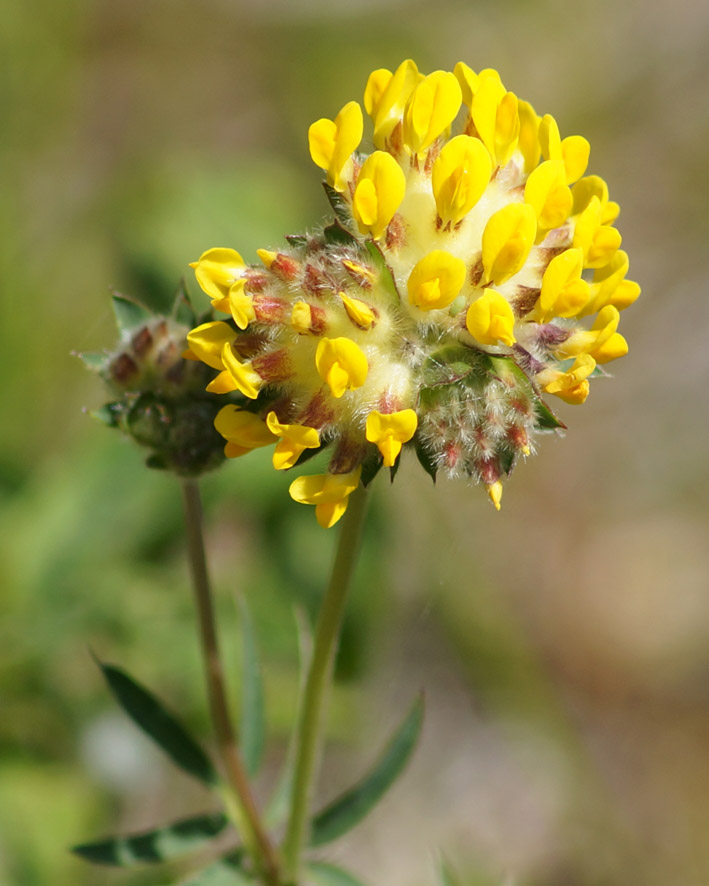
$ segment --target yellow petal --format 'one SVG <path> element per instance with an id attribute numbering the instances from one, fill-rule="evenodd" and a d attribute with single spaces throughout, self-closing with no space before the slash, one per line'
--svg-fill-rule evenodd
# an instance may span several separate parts
<path id="1" fill-rule="evenodd" d="M 638 283 L 627 279 L 621 281 L 608 299 L 607 303 L 616 307 L 620 311 L 632 305 L 641 293 L 641 289 Z"/>
<path id="2" fill-rule="evenodd" d="M 293 328 L 300 334 L 304 334 L 310 331 L 312 320 L 312 310 L 310 305 L 304 301 L 297 301 L 293 306 L 290 321 Z"/>
<path id="3" fill-rule="evenodd" d="M 492 162 L 488 151 L 479 139 L 465 135 L 459 135 L 448 141 L 433 164 L 432 173 L 432 187 L 438 214 L 444 224 L 458 224 L 477 203 L 487 187 L 492 171 Z"/>
<path id="4" fill-rule="evenodd" d="M 337 128 L 335 122 L 327 118 L 322 118 L 310 125 L 308 132 L 309 148 L 312 160 L 319 167 L 328 171 L 334 151 L 334 147 L 337 136 Z"/>
<path id="5" fill-rule="evenodd" d="M 374 324 L 376 317 L 371 307 L 361 300 L 347 296 L 344 292 L 340 292 L 339 294 L 345 308 L 345 310 L 352 322 L 359 327 L 366 330 L 370 329 Z"/>
<path id="6" fill-rule="evenodd" d="M 466 326 L 470 334 L 479 342 L 486 345 L 497 345 L 501 340 L 506 346 L 511 346 L 515 343 L 514 328 L 515 319 L 511 306 L 501 294 L 490 288 L 484 290 L 484 294 L 470 304 L 466 317 Z"/>
<path id="7" fill-rule="evenodd" d="M 247 397 L 251 399 L 257 399 L 263 381 L 259 374 L 247 363 L 241 363 L 234 352 L 230 343 L 224 345 L 222 352 L 222 361 L 226 370 L 231 377 L 236 388 Z"/>
<path id="8" fill-rule="evenodd" d="M 571 192 L 566 183 L 564 167 L 562 161 L 545 161 L 530 173 L 525 186 L 524 198 L 526 203 L 533 207 L 537 217 L 537 225 L 538 229 L 537 240 L 541 240 L 541 235 L 547 231 L 560 226 L 565 222 L 572 208 L 573 202 Z"/>
<path id="9" fill-rule="evenodd" d="M 559 397 L 565 401 L 574 404 L 583 403 L 588 396 L 589 390 L 588 376 L 593 372 L 596 366 L 596 361 L 590 356 L 586 354 L 579 355 L 570 369 L 565 372 L 554 372 L 551 380 L 544 385 L 544 390 Z"/>
<path id="10" fill-rule="evenodd" d="M 369 413 L 366 424 L 366 439 L 370 442 L 375 443 L 383 457 L 384 467 L 392 467 L 402 448 L 402 444 L 411 440 L 417 428 L 418 420 L 416 412 L 412 409 L 406 409 L 397 412 L 385 414 L 375 410 Z"/>
<path id="11" fill-rule="evenodd" d="M 365 92 L 365 104 L 374 124 L 373 142 L 378 149 L 386 148 L 387 140 L 396 126 L 401 120 L 405 107 L 419 80 L 418 68 L 412 60 L 405 60 L 391 77 L 385 77 L 389 72 L 374 72 Z"/>
<path id="12" fill-rule="evenodd" d="M 599 197 L 594 194 L 584 210 L 577 216 L 574 231 L 573 246 L 581 248 L 584 253 L 584 266 L 588 268 L 602 268 L 611 262 L 622 241 L 621 235 L 616 229 L 602 223 L 602 206 Z"/>
<path id="13" fill-rule="evenodd" d="M 465 281 L 466 269 L 463 261 L 444 250 L 434 250 L 417 262 L 411 272 L 407 282 L 407 286 L 410 303 L 425 311 L 447 307 L 453 302 L 460 292 Z"/>
<path id="14" fill-rule="evenodd" d="M 501 481 L 497 481 L 487 486 L 487 491 L 490 499 L 497 511 L 501 510 L 501 500 L 503 491 L 503 487 Z"/>
<path id="15" fill-rule="evenodd" d="M 352 155 L 357 149 L 362 139 L 363 131 L 363 115 L 360 105 L 353 101 L 345 105 L 336 118 L 337 135 L 329 172 L 332 185 L 339 191 L 344 191 L 347 186 L 346 180 L 343 174 Z"/>
<path id="16" fill-rule="evenodd" d="M 361 466 L 353 471 L 345 474 L 326 474 L 302 477 L 298 478 L 291 483 L 289 491 L 292 498 L 297 502 L 316 506 L 316 517 L 320 525 L 324 528 L 329 528 L 337 522 L 346 510 L 349 495 L 356 489 L 359 484 L 361 473 Z"/>
<path id="17" fill-rule="evenodd" d="M 367 158 L 360 171 L 353 198 L 352 211 L 362 234 L 370 234 L 375 239 L 381 237 L 398 209 L 404 197 L 406 189 L 406 178 L 403 171 L 395 159 L 388 153 L 381 151 L 375 151 Z"/>
<path id="18" fill-rule="evenodd" d="M 528 102 L 518 101 L 518 112 L 520 124 L 518 147 L 524 159 L 524 170 L 527 174 L 537 167 L 541 150 L 538 135 L 540 120 L 533 107 Z"/>
<path id="19" fill-rule="evenodd" d="M 517 203 L 507 205 L 492 215 L 485 228 L 482 239 L 482 254 L 485 279 L 499 285 L 516 274 L 523 266 L 534 244 L 537 227 L 536 214 L 532 206 L 525 203 Z"/>
<path id="20" fill-rule="evenodd" d="M 473 96 L 471 106 L 471 116 L 477 132 L 493 158 L 495 158 L 495 128 L 497 117 L 497 109 L 506 92 L 497 72 L 487 69 L 479 73 L 477 89 Z"/>
<path id="21" fill-rule="evenodd" d="M 580 355 L 588 355 L 598 362 L 597 355 L 600 350 L 617 331 L 620 317 L 618 309 L 611 305 L 606 305 L 599 313 L 593 325 L 591 330 L 580 330 L 575 332 L 556 349 L 556 353 L 561 356 L 570 357 Z M 617 350 L 617 342 L 612 351 Z"/>
<path id="22" fill-rule="evenodd" d="M 496 165 L 502 166 L 506 165 L 517 145 L 520 127 L 517 97 L 513 94 L 506 91 L 496 71 L 487 69 L 479 73 L 478 88 L 473 97 L 471 109 L 471 116 L 478 134 L 490 153 Z"/>
<path id="23" fill-rule="evenodd" d="M 320 447 L 320 438 L 317 429 L 296 424 L 287 424 L 279 422 L 275 412 L 272 411 L 268 413 L 266 421 L 269 432 L 273 435 L 282 438 L 276 447 L 273 457 L 273 465 L 275 469 L 280 470 L 293 467 L 302 453 L 306 449 Z"/>
<path id="24" fill-rule="evenodd" d="M 240 446 L 232 442 L 227 442 L 224 447 L 224 451 L 225 457 L 232 459 L 245 455 L 251 451 L 249 448 Z"/>
<path id="25" fill-rule="evenodd" d="M 580 405 L 586 400 L 590 391 L 590 386 L 588 380 L 583 380 L 572 386 L 561 388 L 557 391 L 552 392 L 561 399 L 566 402 L 573 405 Z"/>
<path id="26" fill-rule="evenodd" d="M 459 111 L 462 99 L 461 89 L 454 74 L 442 71 L 436 71 L 424 78 L 415 88 L 407 104 L 403 122 L 403 134 L 404 142 L 413 153 L 423 152 L 449 127 Z"/>
<path id="27" fill-rule="evenodd" d="M 592 350 L 591 354 L 598 364 L 603 364 L 624 356 L 628 353 L 629 348 L 626 339 L 620 334 L 616 332 L 612 334 L 609 338 L 597 347 Z"/>
<path id="28" fill-rule="evenodd" d="M 328 529 L 335 525 L 344 514 L 348 505 L 348 497 L 335 502 L 328 502 L 315 505 L 315 512 L 318 523 L 323 529 Z"/>
<path id="29" fill-rule="evenodd" d="M 355 191 L 353 203 L 353 214 L 360 225 L 360 229 L 365 228 L 364 233 L 366 233 L 377 225 L 377 221 L 379 206 L 377 191 L 374 182 L 369 178 L 360 178 Z"/>
<path id="30" fill-rule="evenodd" d="M 361 474 L 361 465 L 353 471 L 341 474 L 334 474 L 330 473 L 300 477 L 292 482 L 289 490 L 292 498 L 299 503 L 316 504 L 341 500 L 351 494 L 358 487 Z"/>
<path id="31" fill-rule="evenodd" d="M 585 262 L 585 266 L 589 268 L 598 268 L 603 266 L 609 262 L 620 246 L 622 242 L 622 237 L 620 233 L 616 228 L 603 224 L 598 227 L 595 233 L 593 240 L 586 254 Z"/>
<path id="32" fill-rule="evenodd" d="M 224 367 L 221 357 L 225 344 L 233 342 L 235 338 L 235 333 L 232 327 L 222 321 L 213 321 L 201 325 L 191 330 L 186 337 L 191 352 L 200 360 L 215 369 L 223 369 Z"/>
<path id="33" fill-rule="evenodd" d="M 392 72 L 387 69 L 377 69 L 372 72 L 369 77 L 365 88 L 364 97 L 364 103 L 366 112 L 372 117 L 374 117 L 379 107 L 385 91 L 393 76 Z"/>
<path id="34" fill-rule="evenodd" d="M 520 127 L 518 108 L 518 99 L 514 93 L 507 92 L 500 102 L 496 110 L 494 141 L 494 156 L 498 166 L 503 167 L 507 165 L 518 144 Z"/>
<path id="35" fill-rule="evenodd" d="M 569 249 L 552 259 L 543 275 L 541 291 L 538 306 L 538 322 L 546 322 L 554 317 L 569 317 L 576 316 L 588 302 L 590 296 L 589 285 L 581 276 L 583 265 L 583 253 L 581 249 Z"/>
<path id="36" fill-rule="evenodd" d="M 217 394 L 223 394 L 230 393 L 239 389 L 231 374 L 226 369 L 217 375 L 206 387 L 206 391 Z"/>
<path id="37" fill-rule="evenodd" d="M 245 280 L 239 280 L 230 288 L 228 300 L 230 312 L 238 328 L 243 330 L 246 329 L 249 323 L 256 319 L 253 303 L 253 298 L 244 292 Z"/>
<path id="38" fill-rule="evenodd" d="M 346 191 L 351 157 L 361 142 L 363 131 L 363 118 L 361 108 L 357 102 L 349 102 L 341 110 L 334 121 L 322 118 L 311 125 L 308 134 L 311 157 L 317 166 L 326 170 L 328 183 L 338 191 Z"/>
<path id="39" fill-rule="evenodd" d="M 227 298 L 230 287 L 241 275 L 245 267 L 242 257 L 237 251 L 229 248 L 212 248 L 203 253 L 197 262 L 191 263 L 191 267 L 195 268 L 195 276 L 203 291 L 213 299 Z"/>
<path id="40" fill-rule="evenodd" d="M 566 175 L 566 184 L 569 185 L 577 181 L 584 173 L 588 165 L 590 153 L 590 144 L 586 139 L 580 136 L 570 136 L 562 140 L 561 145 L 561 153 Z"/>
<path id="41" fill-rule="evenodd" d="M 595 270 L 591 287 L 591 299 L 585 313 L 592 313 L 601 309 L 607 304 L 615 304 L 615 294 L 624 279 L 629 267 L 629 260 L 626 252 L 619 249 L 607 264 Z M 620 305 L 616 304 L 619 310 L 623 309 Z M 639 286 L 636 294 L 639 295 Z"/>
<path id="42" fill-rule="evenodd" d="M 222 408 L 215 417 L 214 425 L 217 431 L 229 442 L 246 451 L 271 444 L 277 439 L 260 417 L 235 405 L 231 404 Z"/>
<path id="43" fill-rule="evenodd" d="M 462 98 L 463 103 L 469 108 L 471 108 L 473 97 L 478 88 L 479 82 L 478 75 L 465 63 L 459 62 L 455 65 L 454 72 L 461 88 Z"/>
<path id="44" fill-rule="evenodd" d="M 608 202 L 609 194 L 607 183 L 599 176 L 594 175 L 581 178 L 574 184 L 572 189 L 573 203 L 572 213 L 576 215 L 582 212 L 587 207 L 594 196 L 598 198 L 602 207 Z"/>
<path id="45" fill-rule="evenodd" d="M 332 395 L 336 398 L 342 397 L 346 390 L 351 390 L 362 386 L 367 378 L 368 366 L 367 358 L 359 347 L 347 337 L 329 338 L 325 337 L 319 342 L 315 357 L 316 367 L 321 378 L 329 385 Z"/>
<path id="46" fill-rule="evenodd" d="M 546 114 L 542 118 L 539 125 L 538 134 L 542 155 L 545 160 L 562 161 L 561 140 L 558 125 L 552 115 Z"/>

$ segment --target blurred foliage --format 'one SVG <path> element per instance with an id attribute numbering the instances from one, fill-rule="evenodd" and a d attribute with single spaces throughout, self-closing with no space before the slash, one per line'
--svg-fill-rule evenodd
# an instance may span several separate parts
<path id="1" fill-rule="evenodd" d="M 322 795 L 329 800 L 372 753 L 367 735 L 382 739 L 419 685 L 429 689 L 429 713 L 423 748 L 406 780 L 338 853 L 371 884 L 415 886 L 436 881 L 435 849 L 441 846 L 462 884 L 500 883 L 508 873 L 517 886 L 704 885 L 709 877 L 705 832 L 709 818 L 707 596 L 706 346 L 705 173 L 708 8 L 696 1 L 616 7 L 609 0 L 573 11 L 557 0 L 431 4 L 411 0 L 282 2 L 40 0 L 3 5 L 0 168 L 0 357 L 2 361 L 0 474 L 0 882 L 9 886 L 81 886 L 98 882 L 95 872 L 67 853 L 69 844 L 120 829 L 130 831 L 211 806 L 208 795 L 165 770 L 145 741 L 117 715 L 88 651 L 127 667 L 176 706 L 192 731 L 210 740 L 183 550 L 179 491 L 171 477 L 143 469 L 141 453 L 81 413 L 103 401 L 99 385 L 69 353 L 113 345 L 109 286 L 141 298 L 170 298 L 188 262 L 212 245 L 236 246 L 246 258 L 326 216 L 326 203 L 306 149 L 306 126 L 361 92 L 368 71 L 412 56 L 427 70 L 465 59 L 475 68 L 495 65 L 513 90 L 592 140 L 592 169 L 607 177 L 623 208 L 620 225 L 644 298 L 626 319 L 632 353 L 616 379 L 579 411 L 568 410 L 569 437 L 541 440 L 540 454 L 514 476 L 498 519 L 475 490 L 427 481 L 407 462 L 390 491 L 381 477 L 340 653 Z M 315 612 L 335 541 L 287 496 L 288 479 L 272 471 L 267 453 L 257 452 L 206 478 L 204 492 L 221 625 L 236 698 L 239 665 L 235 592 L 247 596 L 266 661 L 267 717 L 278 739 L 267 752 L 273 768 L 281 758 L 293 712 L 296 660 L 295 605 Z M 101 872 L 101 884 L 157 885 L 148 870 L 135 876 Z"/>

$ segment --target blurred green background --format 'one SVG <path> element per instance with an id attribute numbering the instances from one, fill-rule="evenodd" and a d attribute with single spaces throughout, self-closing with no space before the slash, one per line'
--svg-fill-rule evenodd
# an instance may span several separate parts
<path id="1" fill-rule="evenodd" d="M 432 884 L 439 850 L 445 852 L 468 884 L 532 886 L 705 886 L 709 879 L 709 547 L 707 543 L 709 312 L 707 289 L 709 91 L 709 5 L 693 0 L 568 5 L 560 0 L 431 4 L 409 0 L 204 1 L 8 0 L 3 4 L 0 157 L 2 429 L 0 448 L 0 883 L 7 886 L 165 883 L 151 871 L 131 875 L 90 868 L 66 852 L 71 843 L 212 808 L 213 801 L 173 770 L 116 710 L 88 651 L 126 666 L 171 703 L 207 742 L 209 731 L 182 546 L 179 490 L 172 478 L 142 468 L 142 454 L 81 412 L 102 403 L 101 387 L 69 352 L 109 347 L 114 339 L 108 287 L 140 296 L 173 291 L 187 264 L 211 245 L 235 246 L 247 257 L 326 217 L 320 176 L 307 155 L 306 126 L 361 95 L 369 70 L 413 57 L 422 69 L 494 66 L 510 89 L 558 119 L 563 134 L 583 133 L 592 143 L 590 172 L 604 175 L 623 210 L 618 223 L 644 296 L 622 319 L 631 355 L 613 366 L 616 380 L 596 383 L 585 407 L 562 407 L 567 439 L 549 437 L 507 485 L 502 513 L 496 515 L 479 490 L 441 480 L 435 489 L 413 459 L 406 459 L 393 488 L 380 481 L 340 656 L 321 794 L 326 799 L 364 766 L 422 685 L 427 690 L 428 716 L 422 747 L 404 779 L 364 825 L 328 853 L 376 886 Z M 286 495 L 289 478 L 273 473 L 266 454 L 257 452 L 209 477 L 205 483 L 210 548 L 230 669 L 239 676 L 234 590 L 248 596 L 264 651 L 272 735 L 264 791 L 283 753 L 297 682 L 293 601 L 314 610 L 335 540 Z"/>

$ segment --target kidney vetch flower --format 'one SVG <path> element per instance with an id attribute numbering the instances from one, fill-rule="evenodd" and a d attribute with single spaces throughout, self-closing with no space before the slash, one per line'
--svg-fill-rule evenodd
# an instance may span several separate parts
<path id="1" fill-rule="evenodd" d="M 590 379 L 604 374 L 603 365 L 628 353 L 627 342 L 618 331 L 620 312 L 638 298 L 640 286 L 626 279 L 629 261 L 614 223 L 619 211 L 603 178 L 586 174 L 590 147 L 582 136 L 561 137 L 557 122 L 507 90 L 494 69 L 473 72 L 465 63 L 424 76 L 409 59 L 394 72 L 381 68 L 369 75 L 363 103 L 373 125 L 373 151 L 363 151 L 363 112 L 357 101 L 346 104 L 333 120 L 322 118 L 309 128 L 311 158 L 327 174 L 325 187 L 336 219 L 317 233 L 289 237 L 283 250 L 258 250 L 262 266 L 247 265 L 233 248 L 209 249 L 193 264 L 198 282 L 227 319 L 204 323 L 188 333 L 189 355 L 217 371 L 207 391 L 232 395 L 214 424 L 226 441 L 225 455 L 236 458 L 260 446 L 274 445 L 273 464 L 279 471 L 294 467 L 329 444 L 333 450 L 327 473 L 296 478 L 289 489 L 294 500 L 314 505 L 319 523 L 329 528 L 344 514 L 350 493 L 384 466 L 395 470 L 403 446 L 411 447 L 430 474 L 466 475 L 483 484 L 499 510 L 503 476 L 532 451 L 536 432 L 564 427 L 543 399 L 548 394 L 575 405 L 587 400 Z"/>

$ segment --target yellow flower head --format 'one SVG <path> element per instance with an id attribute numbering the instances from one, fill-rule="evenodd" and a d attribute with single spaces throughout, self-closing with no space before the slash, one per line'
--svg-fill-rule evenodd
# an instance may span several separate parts
<path id="1" fill-rule="evenodd" d="M 359 103 L 350 101 L 333 120 L 322 118 L 309 129 L 312 160 L 325 172 L 335 220 L 313 234 L 290 237 L 284 250 L 259 249 L 260 265 L 246 265 L 234 250 L 208 250 L 195 265 L 198 280 L 225 319 L 199 325 L 188 337 L 188 357 L 204 362 L 215 374 L 208 390 L 228 395 L 234 403 L 217 424 L 232 456 L 275 441 L 273 465 L 283 471 L 304 462 L 310 451 L 331 448 L 332 457 L 326 473 L 294 480 L 290 493 L 296 501 L 314 504 L 320 525 L 331 526 L 340 518 L 357 483 L 370 481 L 380 467 L 396 468 L 406 449 L 416 455 L 429 474 L 467 475 L 484 487 L 495 509 L 500 507 L 503 481 L 519 459 L 531 453 L 536 432 L 563 427 L 543 398 L 552 397 L 575 405 L 585 401 L 603 363 L 623 357 L 629 346 L 619 331 L 620 313 L 638 298 L 639 286 L 627 278 L 628 258 L 614 223 L 619 211 L 603 178 L 586 173 L 591 149 L 585 137 L 562 134 L 553 116 L 540 113 L 504 85 L 497 70 L 475 71 L 462 61 L 450 72 L 423 73 L 408 59 L 395 70 L 377 69 L 368 78 L 362 101 L 373 127 L 366 136 Z"/>

